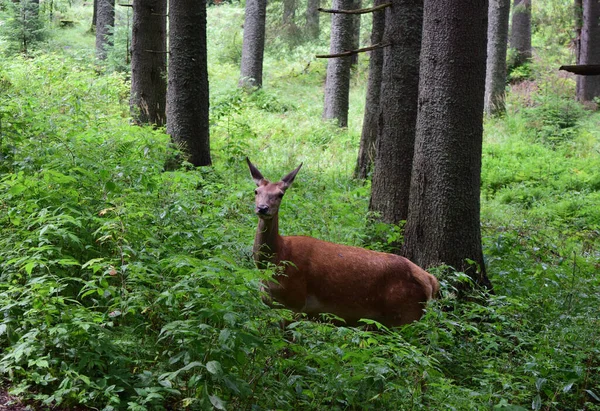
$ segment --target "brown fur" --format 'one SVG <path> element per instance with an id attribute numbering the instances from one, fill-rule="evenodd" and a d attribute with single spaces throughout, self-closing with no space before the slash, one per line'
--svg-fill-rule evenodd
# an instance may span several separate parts
<path id="1" fill-rule="evenodd" d="M 331 313 L 343 319 L 349 324 L 356 324 L 362 317 L 375 320 L 387 326 L 403 325 L 420 319 L 426 302 L 436 296 L 440 286 L 437 279 L 404 257 L 350 246 L 336 244 L 304 236 L 280 236 L 278 230 L 278 210 L 284 192 L 290 186 L 301 166 L 276 183 L 268 182 L 248 159 L 251 174 L 257 184 L 256 197 L 256 212 L 259 217 L 259 223 L 253 249 L 254 258 L 259 267 L 269 263 L 279 265 L 284 272 L 265 284 L 271 297 L 293 311 L 306 313 L 312 317 L 322 313 Z"/>

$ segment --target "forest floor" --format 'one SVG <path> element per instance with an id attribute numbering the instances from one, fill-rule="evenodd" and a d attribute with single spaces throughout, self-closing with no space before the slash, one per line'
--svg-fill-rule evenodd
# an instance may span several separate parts
<path id="1" fill-rule="evenodd" d="M 9 394 L 4 390 L 0 389 L 0 411 L 12 411 L 31 410 L 31 408 L 21 403 L 19 399 Z"/>

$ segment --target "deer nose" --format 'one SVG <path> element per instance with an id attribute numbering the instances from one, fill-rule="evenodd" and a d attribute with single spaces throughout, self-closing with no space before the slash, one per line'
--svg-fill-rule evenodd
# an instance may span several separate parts
<path id="1" fill-rule="evenodd" d="M 269 206 L 267 205 L 258 205 L 257 208 L 257 213 L 262 214 L 267 214 L 267 213 L 269 210 Z"/>

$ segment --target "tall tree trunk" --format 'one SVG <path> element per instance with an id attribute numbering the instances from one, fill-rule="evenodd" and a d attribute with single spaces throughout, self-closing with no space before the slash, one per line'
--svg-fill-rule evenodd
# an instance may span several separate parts
<path id="1" fill-rule="evenodd" d="M 319 37 L 320 28 L 319 21 L 319 14 L 318 9 L 320 6 L 320 0 L 307 0 L 306 19 L 306 32 L 309 38 L 315 39 Z"/>
<path id="2" fill-rule="evenodd" d="M 207 63 L 206 14 L 206 5 L 205 1 L 189 0 L 169 0 L 169 58 L 167 104 L 167 131 L 175 142 L 181 146 L 187 154 L 189 162 L 196 166 L 211 165 L 209 137 L 209 95 Z"/>
<path id="3" fill-rule="evenodd" d="M 581 64 L 579 63 L 581 44 L 581 33 L 583 25 L 583 0 L 574 0 L 574 9 L 575 31 L 575 48 L 576 64 Z"/>
<path id="4" fill-rule="evenodd" d="M 510 0 L 489 0 L 488 25 L 487 60 L 486 71 L 486 81 L 484 107 L 486 114 L 493 116 L 505 112 L 506 62 L 508 32 L 510 8 Z"/>
<path id="5" fill-rule="evenodd" d="M 480 230 L 480 181 L 482 146 L 488 4 L 487 0 L 464 1 L 460 0 L 425 0 L 420 72 L 419 105 L 409 210 L 405 233 L 404 254 L 420 266 L 427 267 L 446 264 L 471 276 L 476 283 L 492 287 L 485 273 Z M 479 267 L 473 267 L 470 261 L 474 261 Z"/>
<path id="6" fill-rule="evenodd" d="M 167 87 L 166 78 L 166 20 L 167 4 L 166 0 L 133 0 L 132 54 L 131 67 L 131 110 L 136 122 L 140 124 L 153 124 L 157 126 L 165 125 L 166 113 L 166 91 Z"/>
<path id="7" fill-rule="evenodd" d="M 336 120 L 339 127 L 346 127 L 348 123 L 349 97 L 350 81 L 351 57 L 339 57 L 328 59 L 326 82 L 325 85 L 325 92 L 324 111 L 323 118 L 327 120 Z M 352 15 L 344 14 L 333 14 L 331 25 L 330 54 L 335 54 L 351 50 L 352 48 L 352 35 L 354 26 Z M 333 5 L 333 9 L 344 10 L 351 10 L 355 0 L 334 0 Z"/>
<path id="8" fill-rule="evenodd" d="M 515 51 L 514 61 L 510 62 L 512 67 L 518 67 L 528 62 L 532 58 L 531 39 L 531 0 L 514 0 L 513 7 L 512 24 L 510 34 L 510 47 Z"/>
<path id="9" fill-rule="evenodd" d="M 359 152 L 358 153 L 356 169 L 354 174 L 356 178 L 362 179 L 366 179 L 373 166 L 376 152 L 375 147 L 378 127 L 377 129 L 379 109 L 383 61 L 383 49 L 376 49 L 369 52 L 369 74 L 367 86 L 365 107 Z M 373 13 L 373 18 L 371 40 L 372 45 L 379 44 L 383 38 L 385 23 L 385 11 L 377 11 Z M 383 4 L 386 0 L 375 0 L 374 7 Z"/>
<path id="10" fill-rule="evenodd" d="M 101 0 L 94 0 L 93 2 L 93 6 L 92 23 L 90 29 L 91 32 L 94 33 L 96 29 L 97 21 L 97 14 L 98 2 Z"/>
<path id="11" fill-rule="evenodd" d="M 386 8 L 384 41 L 393 43 L 384 49 L 384 55 L 376 156 L 373 177 L 370 210 L 379 213 L 384 222 L 396 224 L 407 219 L 416 126 L 419 79 L 419 60 L 422 34 L 423 0 L 392 0 L 393 6 Z"/>
<path id="12" fill-rule="evenodd" d="M 267 0 L 247 0 L 246 4 L 241 65 L 241 74 L 239 82 L 239 87 L 249 88 L 262 87 L 263 75 L 263 62 L 265 39 L 266 12 Z"/>
<path id="13" fill-rule="evenodd" d="M 296 0 L 283 0 L 283 20 L 282 18 L 283 25 L 289 25 L 293 23 L 295 18 L 296 8 Z"/>
<path id="14" fill-rule="evenodd" d="M 583 0 L 583 17 L 581 35 L 581 44 L 579 52 L 578 64 L 600 64 L 600 0 Z M 600 76 L 577 76 L 577 99 L 582 102 L 588 102 L 593 101 L 595 97 L 600 97 Z"/>
<path id="15" fill-rule="evenodd" d="M 352 49 L 354 50 L 360 48 L 360 36 L 361 18 L 361 14 L 353 15 L 353 23 L 354 27 L 353 28 Z M 351 65 L 352 67 L 358 64 L 359 57 L 358 53 L 351 55 Z M 355 0 L 351 8 L 353 10 L 359 10 L 362 6 L 362 0 Z"/>
<path id="16" fill-rule="evenodd" d="M 97 0 L 98 2 L 97 6 L 96 29 L 96 57 L 100 60 L 105 60 L 107 56 L 107 51 L 113 45 L 112 30 L 114 28 L 115 20 L 115 0 Z"/>

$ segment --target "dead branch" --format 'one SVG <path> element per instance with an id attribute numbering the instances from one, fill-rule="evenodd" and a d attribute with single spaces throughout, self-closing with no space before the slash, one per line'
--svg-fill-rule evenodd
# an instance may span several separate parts
<path id="1" fill-rule="evenodd" d="M 386 47 L 391 45 L 391 43 L 379 43 L 374 45 L 354 50 L 346 51 L 337 54 L 323 55 L 316 55 L 315 58 L 329 58 L 346 57 L 363 52 L 365 52 Z"/>
<path id="2" fill-rule="evenodd" d="M 316 9 L 320 12 L 339 14 L 364 14 L 373 12 L 381 10 L 391 6 L 393 4 L 391 3 L 386 3 L 381 5 L 370 8 L 363 9 L 349 10 L 344 10 L 328 9 L 320 8 Z"/>
<path id="3" fill-rule="evenodd" d="M 591 64 L 589 65 L 564 65 L 559 67 L 559 70 L 561 70 L 573 73 L 579 75 L 591 76 L 594 75 L 600 75 L 600 64 Z"/>

